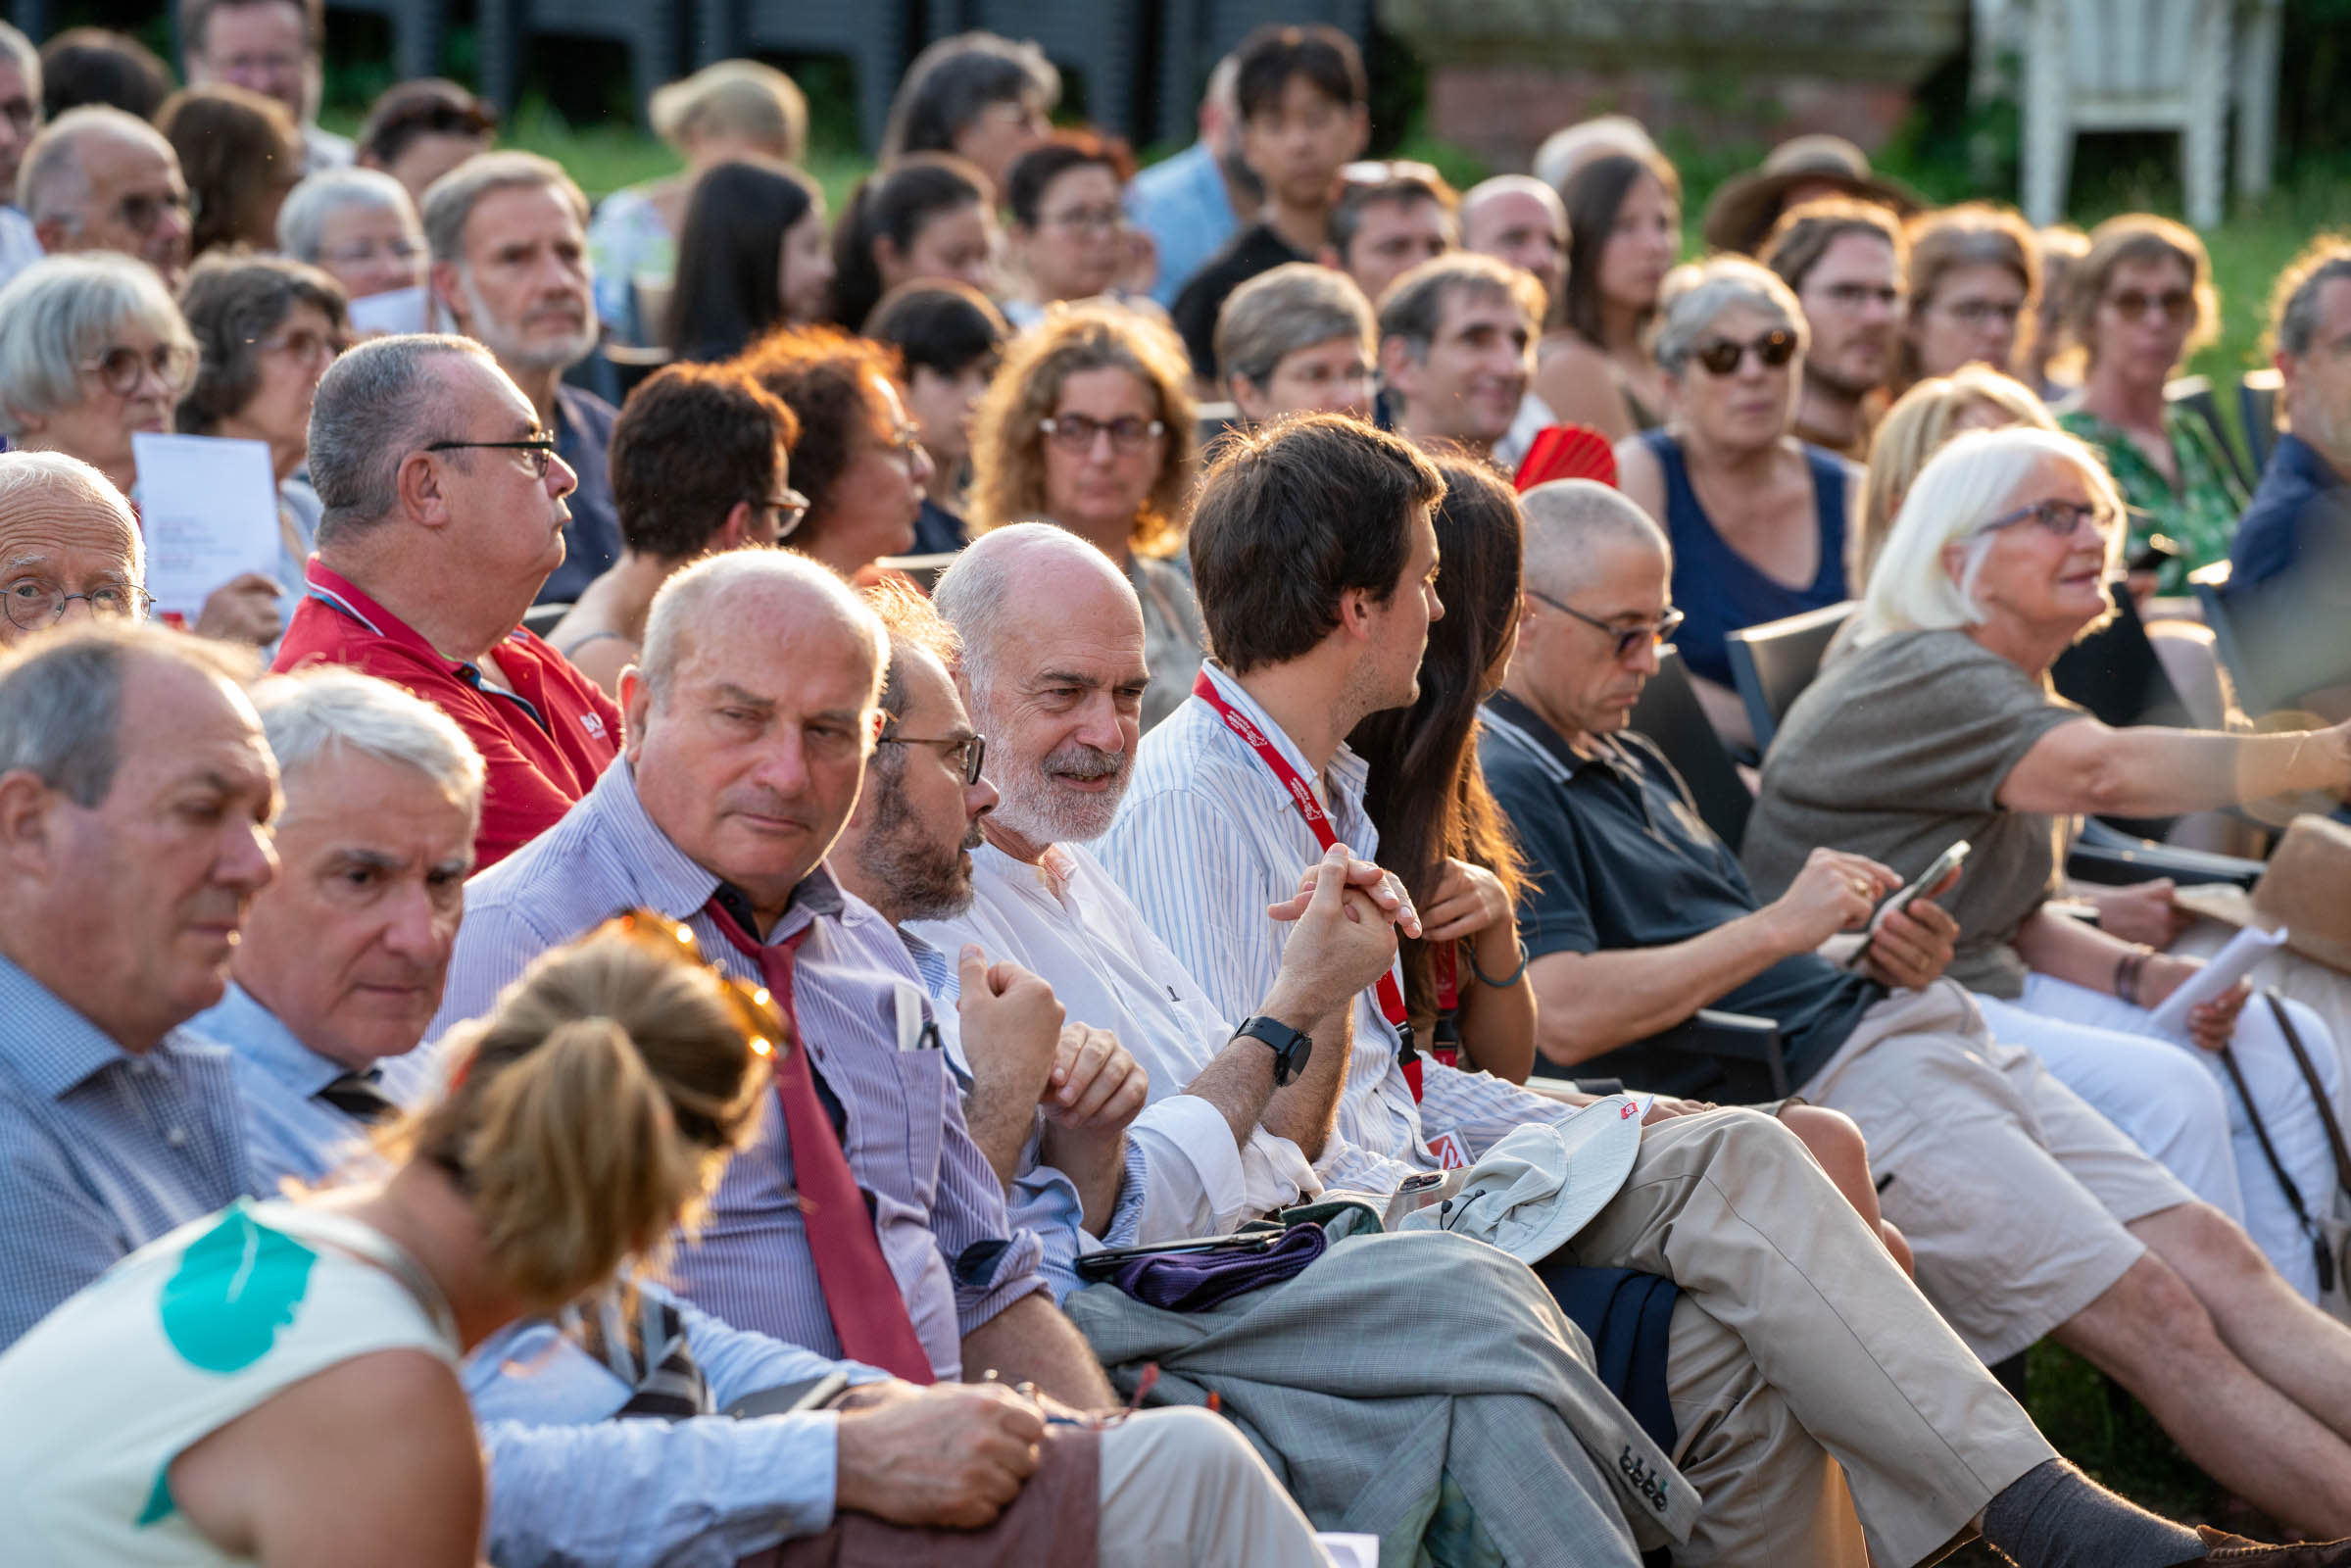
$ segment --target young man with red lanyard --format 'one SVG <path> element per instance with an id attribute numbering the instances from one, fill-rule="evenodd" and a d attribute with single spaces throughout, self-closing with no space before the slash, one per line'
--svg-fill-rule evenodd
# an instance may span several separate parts
<path id="1" fill-rule="evenodd" d="M 464 729 L 485 760 L 488 780 L 475 852 L 480 865 L 493 864 L 551 826 L 588 790 L 617 751 L 621 716 L 611 701 L 559 654 L 519 624 L 542 585 L 564 559 L 565 497 L 578 483 L 527 400 L 479 345 L 463 338 L 411 336 L 373 340 L 341 357 L 320 382 L 314 404 L 309 470 L 324 505 L 303 600 L 294 611 L 273 668 L 328 662 L 379 676 L 441 708 Z"/>
<path id="2" fill-rule="evenodd" d="M 1743 1386 L 1768 1387 L 1843 1471 L 1845 1489 L 1806 1488 L 1795 1451 L 1754 1458 L 1710 1501 L 1690 1560 L 1759 1560 L 1859 1565 L 1914 1564 L 1981 1528 L 2020 1561 L 2062 1561 L 2066 1544 L 2101 1543 L 2100 1561 L 2188 1561 L 2197 1543 L 2104 1494 L 2064 1463 L 1899 1270 L 1789 1132 L 1756 1112 L 1667 1106 L 1653 1112 L 1629 1178 L 1601 1211 L 1545 1262 L 1633 1269 L 1673 1279 L 1682 1295 L 1671 1320 L 1665 1385 L 1682 1433 L 1671 1454 L 1680 1466 L 1693 1437 L 1756 1422 L 1749 1399 L 1720 1397 L 1722 1370 L 1744 1363 Z M 1329 837 L 1376 859 L 1377 836 L 1361 806 L 1367 768 L 1343 740 L 1366 714 L 1414 701 L 1440 561 L 1428 513 L 1443 491 L 1441 475 L 1404 441 L 1343 416 L 1317 416 L 1258 431 L 1230 444 L 1204 478 L 1191 527 L 1191 564 L 1212 648 L 1194 698 L 1143 739 L 1125 799 L 1097 856 L 1218 1009 L 1245 1017 L 1280 963 L 1284 929 L 1263 912 L 1294 892 L 1298 867 Z M 1567 1120 L 1580 1106 L 1429 1059 L 1391 1022 L 1382 988 L 1359 999 L 1334 1156 L 1317 1168 L 1327 1189 L 1372 1188 L 1392 1161 L 1433 1170 L 1450 1141 L 1472 1159 L 1520 1123 Z M 1404 1061 L 1420 1056 L 1417 1094 Z M 2135 1549 L 2151 1531 L 2156 1556 Z"/>

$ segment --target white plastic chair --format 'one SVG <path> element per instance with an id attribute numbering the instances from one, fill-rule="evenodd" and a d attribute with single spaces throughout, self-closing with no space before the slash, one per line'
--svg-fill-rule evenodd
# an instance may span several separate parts
<path id="1" fill-rule="evenodd" d="M 2063 214 L 2075 138 L 2083 131 L 2175 130 L 2180 135 L 2186 217 L 2199 229 L 2216 224 L 2222 217 L 2226 122 L 2230 83 L 2232 0 L 2032 0 L 2026 59 L 2023 207 L 2035 225 L 2056 221 Z"/>

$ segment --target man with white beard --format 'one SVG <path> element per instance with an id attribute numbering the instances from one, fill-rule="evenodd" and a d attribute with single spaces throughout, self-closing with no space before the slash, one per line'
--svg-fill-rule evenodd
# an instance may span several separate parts
<path id="1" fill-rule="evenodd" d="M 424 194 L 421 217 L 432 258 L 430 284 L 435 301 L 459 331 L 482 343 L 533 404 L 542 426 L 555 432 L 558 455 L 579 477 L 569 503 L 565 560 L 540 590 L 539 603 L 570 603 L 619 557 L 621 542 L 607 458 L 616 413 L 611 404 L 581 388 L 563 383 L 563 373 L 595 352 L 599 335 L 585 227 L 590 210 L 584 195 L 558 164 L 532 153 L 504 151 L 475 156 L 434 182 Z"/>

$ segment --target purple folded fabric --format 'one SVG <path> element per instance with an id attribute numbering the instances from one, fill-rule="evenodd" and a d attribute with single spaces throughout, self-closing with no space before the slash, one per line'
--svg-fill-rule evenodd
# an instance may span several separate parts
<path id="1" fill-rule="evenodd" d="M 1320 1224 L 1307 1223 L 1292 1226 L 1271 1249 L 1226 1248 L 1191 1253 L 1168 1253 L 1137 1259 L 1119 1270 L 1112 1282 L 1122 1291 L 1144 1303 L 1174 1311 L 1202 1311 L 1243 1294 L 1286 1281 L 1303 1270 L 1326 1250 L 1329 1242 Z"/>

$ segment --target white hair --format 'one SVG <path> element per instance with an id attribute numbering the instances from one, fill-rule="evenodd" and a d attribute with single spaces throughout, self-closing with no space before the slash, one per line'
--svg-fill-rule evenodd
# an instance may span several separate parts
<path id="1" fill-rule="evenodd" d="M 35 224 L 52 219 L 66 224 L 70 233 L 77 233 L 90 192 L 90 182 L 79 154 L 83 139 L 107 138 L 142 144 L 161 152 L 176 171 L 178 156 L 168 139 L 149 122 L 112 106 L 89 104 L 70 109 L 48 124 L 26 149 L 20 170 L 19 204 Z"/>
<path id="2" fill-rule="evenodd" d="M 1551 134 L 1540 147 L 1532 163 L 1533 177 L 1555 189 L 1561 188 L 1582 164 L 1597 157 L 1622 153 L 1649 160 L 1661 156 L 1652 138 L 1638 121 L 1623 115 L 1606 115 L 1573 124 Z"/>
<path id="3" fill-rule="evenodd" d="M 25 514 L 47 518 L 68 506 L 78 504 L 109 514 L 122 526 L 129 544 L 128 580 L 134 586 L 144 582 L 143 534 L 127 499 L 101 471 L 84 461 L 61 452 L 18 452 L 0 453 L 0 559 L 5 559 L 12 521 Z"/>
<path id="4" fill-rule="evenodd" d="M 405 228 L 422 245 L 423 232 L 412 199 L 397 179 L 379 170 L 352 167 L 323 171 L 302 179 L 287 196 L 277 218 L 277 236 L 280 250 L 297 261 L 316 265 L 319 259 L 326 224 L 341 213 L 355 209 L 395 212 L 402 220 Z"/>
<path id="5" fill-rule="evenodd" d="M 2054 463 L 2069 466 L 2078 473 L 2095 505 L 2119 520 L 2108 533 L 2106 570 L 2110 578 L 2121 564 L 2123 502 L 2101 460 L 2078 438 L 2058 430 L 2013 426 L 1963 433 L 1950 441 L 1926 465 L 1908 491 L 1868 582 L 1858 633 L 1865 641 L 1907 630 L 1954 630 L 1982 623 L 1988 617 L 1974 594 L 1991 537 L 1975 532 L 2009 508 L 2032 500 L 2022 494 L 2038 470 Z M 1972 538 L 1962 571 L 1955 581 L 1946 564 L 1946 547 Z"/>
<path id="6" fill-rule="evenodd" d="M 313 665 L 289 673 L 267 676 L 250 693 L 289 796 L 296 777 L 329 752 L 351 751 L 418 772 L 470 817 L 479 819 L 486 765 L 471 740 L 442 710 L 388 682 L 344 666 Z"/>
<path id="7" fill-rule="evenodd" d="M 868 645 L 873 668 L 873 694 L 869 702 L 878 704 L 889 662 L 890 639 L 878 615 L 839 574 L 805 556 L 787 550 L 740 550 L 708 557 L 670 576 L 658 591 L 649 610 L 637 663 L 638 674 L 660 701 L 676 669 L 689 629 L 709 622 L 719 601 L 738 591 L 753 587 L 789 588 L 829 604 Z"/>
<path id="8" fill-rule="evenodd" d="M 1141 615 L 1140 602 L 1130 581 L 1099 549 L 1053 523 L 1031 520 L 1008 524 L 986 532 L 960 552 L 933 585 L 932 606 L 953 628 L 961 642 L 960 671 L 978 702 L 990 688 L 1000 655 L 1025 629 L 1027 616 L 1052 613 L 1052 607 L 1039 603 L 1032 574 L 1040 563 L 1054 560 L 1099 564 L 1105 579 L 1114 579 Z"/>
<path id="9" fill-rule="evenodd" d="M 1680 265 L 1669 272 L 1660 286 L 1658 313 L 1649 330 L 1653 356 L 1669 374 L 1680 376 L 1700 337 L 1726 310 L 1741 306 L 1771 318 L 1795 337 L 1798 354 L 1808 351 L 1810 334 L 1807 318 L 1795 294 L 1780 276 L 1747 257 L 1717 253 L 1701 262 Z"/>
<path id="10" fill-rule="evenodd" d="M 96 251 L 46 257 L 22 270 L 0 290 L 0 432 L 15 438 L 24 433 L 24 416 L 48 416 L 82 402 L 80 367 L 106 350 L 127 324 L 143 325 L 163 343 L 182 345 L 193 360 L 196 341 L 158 274 L 145 263 L 118 253 Z"/>

